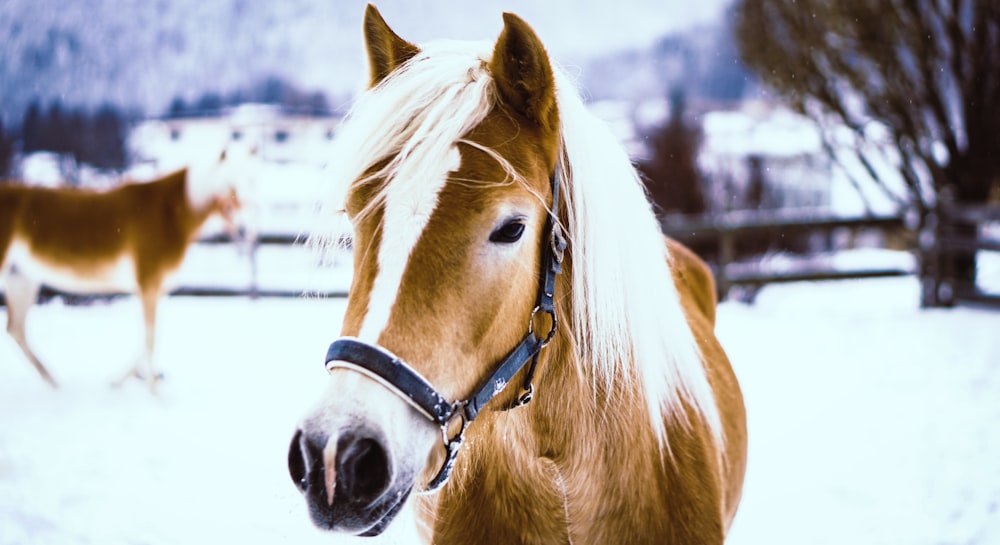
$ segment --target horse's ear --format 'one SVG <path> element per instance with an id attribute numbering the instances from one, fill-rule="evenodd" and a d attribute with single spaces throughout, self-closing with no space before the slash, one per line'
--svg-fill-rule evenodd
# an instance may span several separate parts
<path id="1" fill-rule="evenodd" d="M 490 66 L 500 97 L 521 114 L 548 129 L 555 130 L 557 121 L 557 114 L 554 77 L 547 53 L 539 38 L 531 27 L 519 17 L 510 13 L 503 13 L 504 27 L 495 46 Z"/>
<path id="2" fill-rule="evenodd" d="M 419 47 L 402 39 L 390 28 L 374 5 L 368 4 L 365 11 L 364 20 L 364 33 L 370 72 L 370 86 L 374 87 L 384 79 L 394 70 L 419 52 Z"/>

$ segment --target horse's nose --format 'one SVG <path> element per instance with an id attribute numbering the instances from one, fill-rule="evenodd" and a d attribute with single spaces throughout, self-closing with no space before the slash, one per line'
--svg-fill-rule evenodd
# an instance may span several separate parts
<path id="1" fill-rule="evenodd" d="M 380 498 L 389 487 L 391 479 L 388 456 L 384 447 L 375 437 L 348 431 L 338 439 L 336 460 L 337 490 L 343 493 L 352 501 L 366 505 Z"/>
<path id="2" fill-rule="evenodd" d="M 366 506 L 375 503 L 391 485 L 390 461 L 386 449 L 376 436 L 360 431 L 347 430 L 337 439 L 335 452 L 330 452 L 329 440 L 325 437 L 298 430 L 292 439 L 288 456 L 288 465 L 291 478 L 298 488 L 316 505 L 333 505 L 334 501 Z"/>
<path id="3" fill-rule="evenodd" d="M 309 487 L 311 479 L 322 475 L 321 469 L 323 456 L 322 452 L 325 441 L 320 442 L 316 438 L 306 434 L 301 430 L 297 430 L 290 444 L 288 456 L 288 465 L 291 478 L 300 491 L 305 493 Z"/>

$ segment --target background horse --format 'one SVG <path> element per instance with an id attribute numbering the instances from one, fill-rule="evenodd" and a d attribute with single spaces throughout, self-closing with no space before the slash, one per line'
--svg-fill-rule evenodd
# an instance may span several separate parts
<path id="1" fill-rule="evenodd" d="M 208 219 L 214 216 L 222 217 L 231 235 L 237 234 L 240 206 L 239 189 L 245 185 L 248 150 L 226 151 L 212 164 L 182 169 L 150 182 L 130 183 L 106 192 L 71 189 L 49 189 L 10 184 L 0 185 L 0 278 L 7 279 L 4 288 L 8 317 L 7 330 L 42 377 L 54 387 L 56 382 L 28 344 L 25 332 L 25 319 L 43 284 L 64 291 L 74 293 L 135 293 L 139 295 L 145 324 L 145 348 L 138 360 L 116 384 L 132 376 L 144 378 L 153 390 L 158 376 L 153 364 L 157 304 L 166 291 L 165 282 L 180 266 L 187 248 Z"/>
<path id="2" fill-rule="evenodd" d="M 721 543 L 737 510 L 745 467 L 746 432 L 743 402 L 736 378 L 714 334 L 715 290 L 708 268 L 681 245 L 664 240 L 629 158 L 607 128 L 589 113 L 564 74 L 553 68 L 535 32 L 517 16 L 504 14 L 504 28 L 495 44 L 433 42 L 416 46 L 398 37 L 370 5 L 363 21 L 372 80 L 339 133 L 335 176 L 348 185 L 344 207 L 355 228 L 354 276 L 341 333 L 328 352 L 329 386 L 319 404 L 302 420 L 289 449 L 291 478 L 305 495 L 312 520 L 322 528 L 367 536 L 380 534 L 404 508 L 412 507 L 420 534 L 432 543 Z"/>

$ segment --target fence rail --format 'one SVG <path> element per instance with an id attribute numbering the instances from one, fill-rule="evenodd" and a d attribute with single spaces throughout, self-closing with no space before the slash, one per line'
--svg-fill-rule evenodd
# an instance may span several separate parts
<path id="1" fill-rule="evenodd" d="M 947 305 L 959 300 L 1000 305 L 1000 295 L 983 293 L 973 287 L 956 285 L 946 266 L 941 266 L 943 256 L 961 252 L 1000 251 L 1000 238 L 957 234 L 948 227 L 956 220 L 980 226 L 985 223 L 1000 222 L 1000 206 L 952 206 L 941 208 L 931 221 L 925 217 L 923 230 L 919 233 L 918 268 L 900 265 L 846 268 L 835 267 L 830 264 L 807 263 L 792 270 L 772 269 L 765 265 L 740 262 L 738 251 L 740 242 L 760 238 L 775 240 L 800 236 L 832 237 L 834 233 L 872 230 L 886 232 L 908 230 L 907 222 L 899 215 L 850 217 L 818 216 L 813 213 L 787 213 L 733 212 L 714 217 L 670 216 L 663 219 L 661 226 L 664 233 L 688 245 L 706 245 L 714 249 L 707 259 L 714 270 L 720 298 L 725 298 L 733 286 L 743 287 L 743 298 L 751 300 L 764 285 L 775 283 L 890 277 L 919 274 L 924 285 L 924 305 L 929 306 Z M 305 242 L 305 237 L 289 234 L 271 233 L 259 235 L 252 244 L 247 259 L 251 272 L 249 285 L 240 287 L 181 286 L 171 291 L 172 295 L 207 296 L 295 297 L 305 294 L 329 297 L 347 297 L 346 289 L 285 289 L 261 288 L 256 273 L 258 250 L 261 246 L 290 246 Z M 196 245 L 234 245 L 227 236 L 219 234 L 200 239 Z M 71 301 L 95 298 L 70 294 L 45 287 L 40 297 L 62 296 Z M 4 304 L 4 297 L 0 292 L 0 304 Z"/>
<path id="2" fill-rule="evenodd" d="M 732 212 L 723 215 L 711 217 L 667 216 L 661 224 L 664 233 L 684 243 L 694 245 L 707 243 L 718 248 L 708 260 L 713 269 L 720 298 L 725 298 L 733 286 L 746 287 L 745 297 L 752 300 L 758 290 L 766 284 L 779 283 L 885 277 L 909 275 L 915 273 L 910 267 L 873 267 L 848 270 L 811 264 L 796 270 L 769 270 L 762 266 L 741 267 L 736 245 L 743 239 L 822 235 L 829 238 L 837 231 L 884 230 L 904 229 L 905 222 L 901 215 L 852 217 L 818 216 L 814 213 Z"/>
<path id="3" fill-rule="evenodd" d="M 278 233 L 256 235 L 250 246 L 246 261 L 250 274 L 249 284 L 242 286 L 213 286 L 181 285 L 169 291 L 170 295 L 181 296 L 244 297 L 278 298 L 299 297 L 305 295 L 321 297 L 347 297 L 347 289 L 309 289 L 304 287 L 300 289 L 266 288 L 260 286 L 257 276 L 257 267 L 258 249 L 262 246 L 291 246 L 305 243 L 306 236 Z M 110 300 L 131 295 L 125 292 L 116 293 L 84 294 L 67 292 L 48 286 L 43 285 L 39 293 L 39 299 L 43 301 L 58 297 L 71 304 L 99 300 Z M 239 244 L 223 233 L 216 233 L 198 239 L 194 245 L 231 246 Z M 5 295 L 0 284 L 0 305 L 6 305 Z"/>

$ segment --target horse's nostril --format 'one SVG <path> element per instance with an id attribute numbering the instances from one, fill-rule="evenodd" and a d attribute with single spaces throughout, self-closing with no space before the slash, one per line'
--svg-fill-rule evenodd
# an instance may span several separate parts
<path id="1" fill-rule="evenodd" d="M 290 443 L 288 457 L 288 465 L 291 478 L 300 491 L 305 492 L 308 485 L 308 479 L 311 469 L 322 463 L 322 449 L 309 440 L 308 436 L 303 434 L 302 430 L 297 430 Z"/>
<path id="2" fill-rule="evenodd" d="M 359 437 L 349 433 L 340 437 L 338 444 L 337 464 L 338 486 L 352 501 L 363 504 L 370 504 L 380 497 L 390 485 L 390 473 L 388 456 L 383 446 L 376 440 L 370 437 Z"/>

